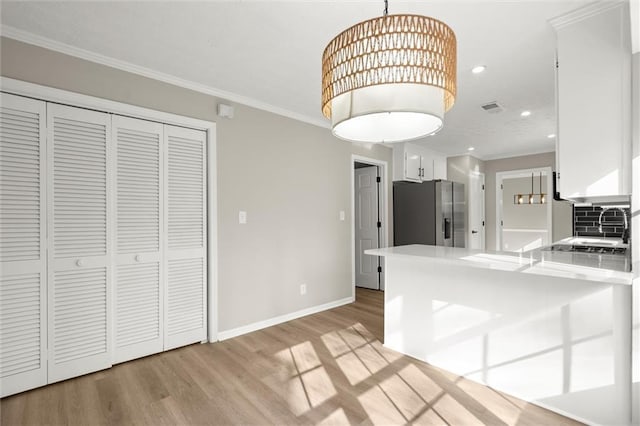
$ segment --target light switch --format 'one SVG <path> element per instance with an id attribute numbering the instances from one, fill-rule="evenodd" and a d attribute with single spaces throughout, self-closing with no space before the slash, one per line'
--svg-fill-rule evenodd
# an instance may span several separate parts
<path id="1" fill-rule="evenodd" d="M 344 221 L 345 219 L 345 211 L 340 211 L 339 214 L 340 221 Z"/>
<path id="2" fill-rule="evenodd" d="M 245 211 L 239 211 L 238 220 L 239 220 L 239 224 L 246 224 L 247 222 L 247 212 Z"/>

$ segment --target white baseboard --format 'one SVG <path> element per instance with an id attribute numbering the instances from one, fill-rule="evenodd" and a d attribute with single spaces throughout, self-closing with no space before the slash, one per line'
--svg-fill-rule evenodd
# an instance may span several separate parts
<path id="1" fill-rule="evenodd" d="M 299 318 L 334 308 L 354 302 L 355 298 L 351 296 L 346 298 L 315 306 L 287 314 L 261 321 L 253 323 L 232 329 L 223 331 L 218 331 L 218 340 L 221 341 L 279 324 Z"/>

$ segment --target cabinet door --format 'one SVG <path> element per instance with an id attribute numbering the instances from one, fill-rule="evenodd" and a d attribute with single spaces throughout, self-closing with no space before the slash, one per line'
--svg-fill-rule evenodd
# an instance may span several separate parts
<path id="1" fill-rule="evenodd" d="M 49 354 L 48 361 L 48 381 L 54 382 L 109 367 L 111 363 L 110 344 L 110 262 L 111 245 L 110 152 L 110 118 L 108 114 L 53 104 L 47 104 L 48 172 L 47 176 L 49 212 L 48 216 L 49 242 L 48 303 Z"/>
<path id="2" fill-rule="evenodd" d="M 438 156 L 433 158 L 433 179 L 447 180 L 447 162 L 446 157 L 440 157 Z"/>
<path id="3" fill-rule="evenodd" d="M 433 180 L 434 178 L 434 163 L 432 158 L 423 156 L 421 158 L 422 176 L 421 180 L 424 181 Z"/>
<path id="4" fill-rule="evenodd" d="M 206 340 L 206 307 L 207 261 L 206 181 L 207 149 L 205 132 L 165 125 L 164 130 L 165 146 L 167 217 L 165 222 L 167 238 L 166 259 L 166 272 L 167 276 L 165 314 L 165 350 L 192 343 Z"/>
<path id="5" fill-rule="evenodd" d="M 625 26 L 629 19 L 622 4 L 558 29 L 558 124 L 557 159 L 560 175 L 558 182 L 561 196 L 569 198 L 625 195 L 631 194 L 630 115 L 630 70 L 629 61 L 630 53 Z"/>
<path id="6" fill-rule="evenodd" d="M 418 182 L 420 182 L 422 174 L 421 167 L 422 158 L 420 154 L 411 151 L 406 148 L 404 155 L 404 180 Z"/>
<path id="7" fill-rule="evenodd" d="M 0 93 L 0 108 L 0 398 L 5 396 L 46 384 L 46 266 L 45 237 L 46 215 L 44 176 L 45 172 L 45 103 L 26 98 Z"/>
<path id="8" fill-rule="evenodd" d="M 161 268 L 161 232 L 163 217 L 163 200 L 161 184 L 162 168 L 161 146 L 163 131 L 163 124 L 118 116 L 114 116 L 112 122 L 113 136 L 115 140 L 115 167 L 116 207 L 115 222 L 116 236 L 115 240 L 114 321 L 114 363 L 121 362 L 163 351 L 163 298 Z"/>

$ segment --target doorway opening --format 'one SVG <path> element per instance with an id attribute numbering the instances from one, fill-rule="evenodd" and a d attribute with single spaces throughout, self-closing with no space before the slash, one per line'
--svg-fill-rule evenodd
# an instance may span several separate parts
<path id="1" fill-rule="evenodd" d="M 552 190 L 551 167 L 539 168 L 501 172 L 496 174 L 496 232 L 497 250 L 504 251 L 523 252 L 551 244 L 552 240 Z M 545 193 L 545 203 L 540 203 L 540 196 L 532 197 L 535 201 L 532 205 L 527 201 L 531 193 L 536 194 Z M 520 194 L 524 194 L 522 202 L 518 202 L 514 197 Z"/>
<path id="2" fill-rule="evenodd" d="M 365 254 L 364 250 L 387 247 L 388 199 L 387 162 L 354 155 L 351 160 L 352 230 L 352 268 L 353 294 L 355 298 L 355 287 L 359 287 L 377 290 L 384 290 L 384 267 L 382 258 Z"/>

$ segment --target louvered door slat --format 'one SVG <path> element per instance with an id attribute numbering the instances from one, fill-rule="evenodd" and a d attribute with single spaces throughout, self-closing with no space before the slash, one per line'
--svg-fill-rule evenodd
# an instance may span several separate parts
<path id="1" fill-rule="evenodd" d="M 110 258 L 112 231 L 110 210 L 112 201 L 109 190 L 111 186 L 110 169 L 111 164 L 110 119 L 108 114 L 57 105 L 48 104 L 48 162 L 50 171 L 48 175 L 50 245 L 49 292 L 49 383 L 109 367 L 111 363 L 110 349 L 110 321 L 111 269 Z"/>
<path id="2" fill-rule="evenodd" d="M 167 199 L 167 218 L 166 222 L 167 236 L 167 292 L 165 322 L 165 350 L 207 339 L 206 338 L 206 156 L 206 136 L 204 132 L 170 126 L 165 126 Z"/>
<path id="3" fill-rule="evenodd" d="M 0 397 L 46 384 L 46 348 L 47 340 L 45 310 L 46 302 L 45 213 L 46 209 L 44 177 L 45 169 L 45 103 L 0 92 Z"/>
<path id="4" fill-rule="evenodd" d="M 117 254 L 116 258 L 115 317 L 114 329 L 115 333 L 114 362 L 120 362 L 163 351 L 163 296 L 161 269 L 162 204 L 164 200 L 161 186 L 163 125 L 156 123 L 116 116 L 113 119 L 113 130 L 116 141 L 116 246 Z"/>

